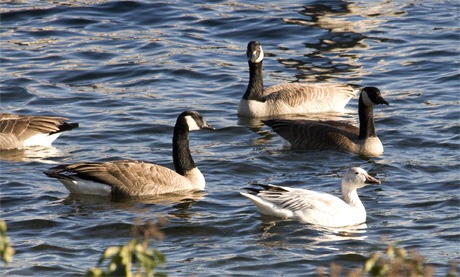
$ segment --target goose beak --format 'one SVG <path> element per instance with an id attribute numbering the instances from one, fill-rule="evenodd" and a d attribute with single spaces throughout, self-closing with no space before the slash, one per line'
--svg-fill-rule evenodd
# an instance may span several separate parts
<path id="1" fill-rule="evenodd" d="M 367 174 L 365 183 L 368 184 L 381 184 L 381 182 L 375 178 L 369 175 L 368 176 Z"/>
<path id="2" fill-rule="evenodd" d="M 202 128 L 201 129 L 213 130 L 214 132 L 215 128 L 214 128 L 210 125 L 205 122 Z"/>
<path id="3" fill-rule="evenodd" d="M 380 104 L 384 104 L 389 105 L 389 104 L 380 94 L 377 99 L 377 103 Z"/>

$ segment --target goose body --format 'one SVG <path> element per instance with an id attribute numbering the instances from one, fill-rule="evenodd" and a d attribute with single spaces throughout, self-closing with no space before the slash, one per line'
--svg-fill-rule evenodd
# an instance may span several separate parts
<path id="1" fill-rule="evenodd" d="M 359 93 L 360 89 L 356 86 L 341 84 L 310 84 L 302 83 L 282 84 L 276 85 L 266 88 L 263 87 L 262 64 L 264 55 L 261 44 L 255 40 L 248 43 L 247 54 L 250 72 L 250 77 L 248 86 L 246 91 L 239 103 L 238 108 L 238 115 L 249 117 L 266 117 L 289 114 L 302 114 L 309 113 L 328 112 L 332 111 L 341 112 L 352 97 Z"/>
<path id="2" fill-rule="evenodd" d="M 381 95 L 379 90 L 374 87 L 367 87 L 362 90 L 360 97 L 358 110 L 360 126 L 359 127 L 346 123 L 335 121 L 292 120 L 278 119 L 267 120 L 263 122 L 269 126 L 284 139 L 290 143 L 292 149 L 297 149 L 309 150 L 316 149 L 325 149 L 346 151 L 365 156 L 380 156 L 383 152 L 383 146 L 375 131 L 373 108 L 376 104 L 389 104 Z"/>
<path id="3" fill-rule="evenodd" d="M 364 170 L 358 167 L 354 167 L 348 169 L 342 179 L 342 199 L 330 194 L 308 190 L 271 185 L 257 185 L 262 188 L 248 188 L 250 193 L 240 193 L 251 200 L 263 214 L 279 217 L 297 219 L 304 223 L 319 225 L 327 227 L 337 227 L 350 226 L 360 224 L 366 222 L 366 211 L 357 194 L 357 189 L 365 186 L 369 184 L 380 184 L 380 181 L 371 176 Z"/>
<path id="4" fill-rule="evenodd" d="M 67 123 L 68 119 L 63 117 L 45 116 L 19 115 L 6 113 L 0 113 L 0 150 L 7 150 L 18 149 L 33 146 L 44 146 L 49 147 L 55 139 L 61 135 L 65 131 L 71 130 L 78 127 L 78 123 Z"/>
<path id="5" fill-rule="evenodd" d="M 177 193 L 189 191 L 203 190 L 205 187 L 205 179 L 203 175 L 196 166 L 191 156 L 189 145 L 189 132 L 202 129 L 212 129 L 203 119 L 199 112 L 187 111 L 179 115 L 174 129 L 173 142 L 173 158 L 175 171 L 165 167 L 143 161 L 129 160 L 118 160 L 106 162 L 85 162 L 66 165 L 61 165 L 44 172 L 49 177 L 57 178 L 72 193 L 79 194 L 110 195 L 118 197 L 145 196 L 150 196 L 171 193 Z"/>

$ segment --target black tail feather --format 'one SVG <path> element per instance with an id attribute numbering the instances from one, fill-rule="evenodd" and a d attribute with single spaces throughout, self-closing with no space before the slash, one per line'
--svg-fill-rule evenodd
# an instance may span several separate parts
<path id="1" fill-rule="evenodd" d="M 75 128 L 78 128 L 79 127 L 79 123 L 71 123 L 63 122 L 59 127 L 59 131 L 57 132 L 62 132 L 71 130 Z"/>
<path id="2" fill-rule="evenodd" d="M 65 172 L 68 165 L 57 165 L 59 166 L 52 167 L 48 170 L 43 171 L 44 174 L 49 177 L 54 178 L 63 179 L 68 178 L 61 172 Z M 70 179 L 69 177 L 68 179 Z"/>
<path id="3" fill-rule="evenodd" d="M 258 193 L 263 190 L 278 191 L 286 191 L 285 189 L 268 184 L 268 185 L 265 184 L 253 183 L 249 185 L 258 186 L 262 188 L 247 187 L 243 188 L 249 191 L 254 193 Z"/>
<path id="4" fill-rule="evenodd" d="M 252 188 L 248 187 L 244 187 L 244 189 L 250 191 L 248 192 L 256 193 L 256 194 L 260 192 L 262 190 L 260 189 Z"/>
<path id="5" fill-rule="evenodd" d="M 270 127 L 274 126 L 272 125 L 277 122 L 277 119 L 270 119 L 268 120 L 262 120 L 263 123 L 268 126 Z"/>

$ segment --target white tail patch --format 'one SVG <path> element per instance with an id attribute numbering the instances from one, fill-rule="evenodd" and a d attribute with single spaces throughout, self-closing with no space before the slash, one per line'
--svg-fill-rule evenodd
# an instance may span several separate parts
<path id="1" fill-rule="evenodd" d="M 31 137 L 25 140 L 23 144 L 23 147 L 36 146 L 51 146 L 52 142 L 58 138 L 61 133 L 55 133 L 51 135 L 47 134 L 38 134 Z"/>
<path id="2" fill-rule="evenodd" d="M 189 131 L 194 131 L 199 130 L 201 129 L 193 118 L 192 116 L 188 115 L 186 116 L 185 117 L 185 118 L 188 128 Z"/>

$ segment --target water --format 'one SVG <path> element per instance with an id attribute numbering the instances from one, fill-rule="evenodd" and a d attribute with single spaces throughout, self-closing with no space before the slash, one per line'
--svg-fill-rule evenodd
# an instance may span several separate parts
<path id="1" fill-rule="evenodd" d="M 169 222 L 163 229 L 167 238 L 151 243 L 168 257 L 165 272 L 173 276 L 242 275 L 275 276 L 314 275 L 318 267 L 328 267 L 333 261 L 349 269 L 361 265 L 370 250 L 384 239 L 420 252 L 442 277 L 447 272 L 450 259 L 459 262 L 460 237 L 459 192 L 459 5 L 454 1 L 285 1 L 262 4 L 257 1 L 154 1 L 83 1 L 18 1 L 1 3 L 1 108 L 5 112 L 67 116 L 82 127 L 59 137 L 51 149 L 4 152 L 1 156 L 1 216 L 8 224 L 8 234 L 16 251 L 13 263 L 1 269 L 4 275 L 51 276 L 78 275 L 95 265 L 104 248 L 129 241 L 131 227 L 138 218 L 145 220 L 166 216 Z M 346 153 L 307 151 L 289 151 L 277 136 L 259 122 L 236 117 L 236 106 L 247 85 L 248 73 L 245 49 L 249 40 L 260 40 L 265 50 L 264 75 L 266 85 L 288 82 L 347 82 L 379 87 L 391 106 L 375 108 L 377 132 L 385 147 L 385 154 L 378 158 L 365 159 Z M 116 201 L 94 197 L 70 195 L 60 183 L 41 173 L 55 164 L 83 161 L 102 161 L 117 158 L 147 160 L 172 167 L 171 147 L 172 129 L 178 114 L 187 109 L 199 110 L 218 131 L 191 133 L 192 153 L 207 182 L 206 192 L 189 195 L 181 199 L 150 199 L 143 201 Z M 313 189 L 338 194 L 341 173 L 350 165 L 363 167 L 383 181 L 379 189 L 367 188 L 360 191 L 368 213 L 367 229 L 357 232 L 341 232 L 319 229 L 293 221 L 261 216 L 253 205 L 238 193 L 250 183 L 259 182 Z M 342 119 L 356 122 L 357 99 L 353 99 Z"/>

